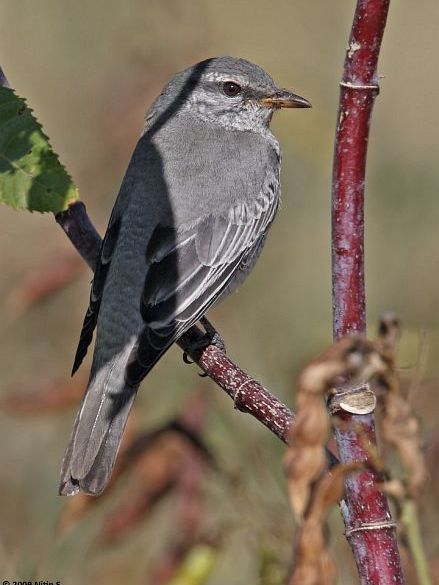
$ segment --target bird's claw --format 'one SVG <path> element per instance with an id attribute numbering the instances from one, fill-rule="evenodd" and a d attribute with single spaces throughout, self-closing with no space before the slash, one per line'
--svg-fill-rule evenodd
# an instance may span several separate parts
<path id="1" fill-rule="evenodd" d="M 202 351 L 211 345 L 213 345 L 225 353 L 226 349 L 225 343 L 223 338 L 209 321 L 204 317 L 199 320 L 205 331 L 205 333 L 199 340 L 192 343 L 183 354 L 183 361 L 187 364 L 192 364 L 195 362 L 190 359 L 189 355 L 198 352 Z M 205 377 L 208 375 L 204 373 L 198 375 Z"/>
<path id="2" fill-rule="evenodd" d="M 185 350 L 183 353 L 183 359 L 184 363 L 185 363 L 189 365 L 195 363 L 189 357 L 188 353 Z"/>
<path id="3" fill-rule="evenodd" d="M 206 317 L 201 317 L 200 322 L 204 328 L 206 333 L 205 337 L 209 339 L 209 345 L 213 345 L 226 354 L 226 347 L 224 339 Z"/>

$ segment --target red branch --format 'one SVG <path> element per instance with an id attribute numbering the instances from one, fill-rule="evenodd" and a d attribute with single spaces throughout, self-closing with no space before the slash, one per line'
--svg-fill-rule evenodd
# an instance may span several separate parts
<path id="1" fill-rule="evenodd" d="M 259 383 L 253 379 L 229 359 L 225 353 L 212 344 L 202 351 L 191 351 L 190 347 L 203 335 L 197 327 L 192 327 L 187 333 L 182 336 L 178 343 L 196 362 L 203 371 L 227 393 L 234 401 L 234 407 L 241 412 L 249 413 L 280 438 L 284 443 L 288 444 L 291 425 L 294 421 L 294 415 L 289 409 Z"/>
<path id="2" fill-rule="evenodd" d="M 85 204 L 79 201 L 69 205 L 68 210 L 59 212 L 55 217 L 56 221 L 62 228 L 89 267 L 94 271 L 98 260 L 102 241 L 99 234 L 90 220 L 87 214 Z"/>
<path id="3" fill-rule="evenodd" d="M 376 68 L 390 0 L 358 0 L 345 61 L 340 96 L 333 171 L 332 215 L 333 299 L 333 318 L 334 336 L 336 340 L 350 333 L 366 334 L 364 271 L 364 190 L 367 147 L 370 121 L 374 101 L 379 92 Z M 342 508 L 347 530 L 347 535 L 355 556 L 362 585 L 400 584 L 404 582 L 401 567 L 395 532 L 390 523 L 391 516 L 385 495 L 374 487 L 381 479 L 377 473 L 369 470 L 347 479 L 345 499 Z M 344 424 L 338 426 L 335 433 L 342 463 L 369 460 L 367 445 L 376 446 L 375 426 L 373 415 L 361 416 L 344 413 L 340 416 Z"/>

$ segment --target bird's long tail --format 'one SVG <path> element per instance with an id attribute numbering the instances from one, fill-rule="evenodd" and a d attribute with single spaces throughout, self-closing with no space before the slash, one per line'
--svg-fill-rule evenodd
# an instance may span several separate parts
<path id="1" fill-rule="evenodd" d="M 103 367 L 91 378 L 80 408 L 75 421 L 69 444 L 64 457 L 59 491 L 60 495 L 73 495 L 79 491 L 95 495 L 102 492 L 109 480 L 115 461 L 126 423 L 137 392 L 138 387 L 129 387 L 123 378 L 124 363 L 117 359 Z"/>
<path id="2" fill-rule="evenodd" d="M 81 491 L 95 496 L 101 493 L 109 481 L 122 438 L 123 432 L 140 383 L 128 384 L 125 375 L 127 363 L 134 344 L 130 344 L 125 350 L 99 368 L 93 366 L 88 386 L 75 422 L 69 444 L 64 457 L 59 490 L 60 495 L 73 495 Z M 156 349 L 151 347 L 148 361 L 142 371 L 143 379 L 167 348 Z"/>

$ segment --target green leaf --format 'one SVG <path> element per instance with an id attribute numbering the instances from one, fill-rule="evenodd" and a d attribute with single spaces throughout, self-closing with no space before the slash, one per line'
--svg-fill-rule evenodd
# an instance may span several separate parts
<path id="1" fill-rule="evenodd" d="M 68 204 L 79 198 L 77 188 L 52 149 L 48 140 L 24 99 L 18 97 L 13 90 L 6 87 L 0 87 L 0 202 L 8 205 L 16 209 L 25 209 L 30 211 L 49 212 L 57 213 L 67 208 Z"/>

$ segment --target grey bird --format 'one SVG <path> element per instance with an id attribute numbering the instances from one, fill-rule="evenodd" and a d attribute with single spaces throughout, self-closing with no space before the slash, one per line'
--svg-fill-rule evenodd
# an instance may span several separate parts
<path id="1" fill-rule="evenodd" d="M 103 242 L 73 368 L 73 374 L 81 364 L 96 328 L 96 340 L 89 382 L 73 430 L 63 463 L 59 494 L 72 495 L 80 491 L 96 495 L 102 492 L 109 480 L 127 419 L 141 381 L 176 340 L 205 315 L 208 309 L 236 289 L 250 271 L 260 254 L 280 201 L 280 146 L 269 128 L 273 112 L 280 108 L 308 108 L 310 102 L 277 86 L 269 75 L 257 65 L 242 59 L 219 57 L 203 61 L 174 76 L 155 101 L 147 114 L 143 133 L 136 147 L 121 186 Z"/>

